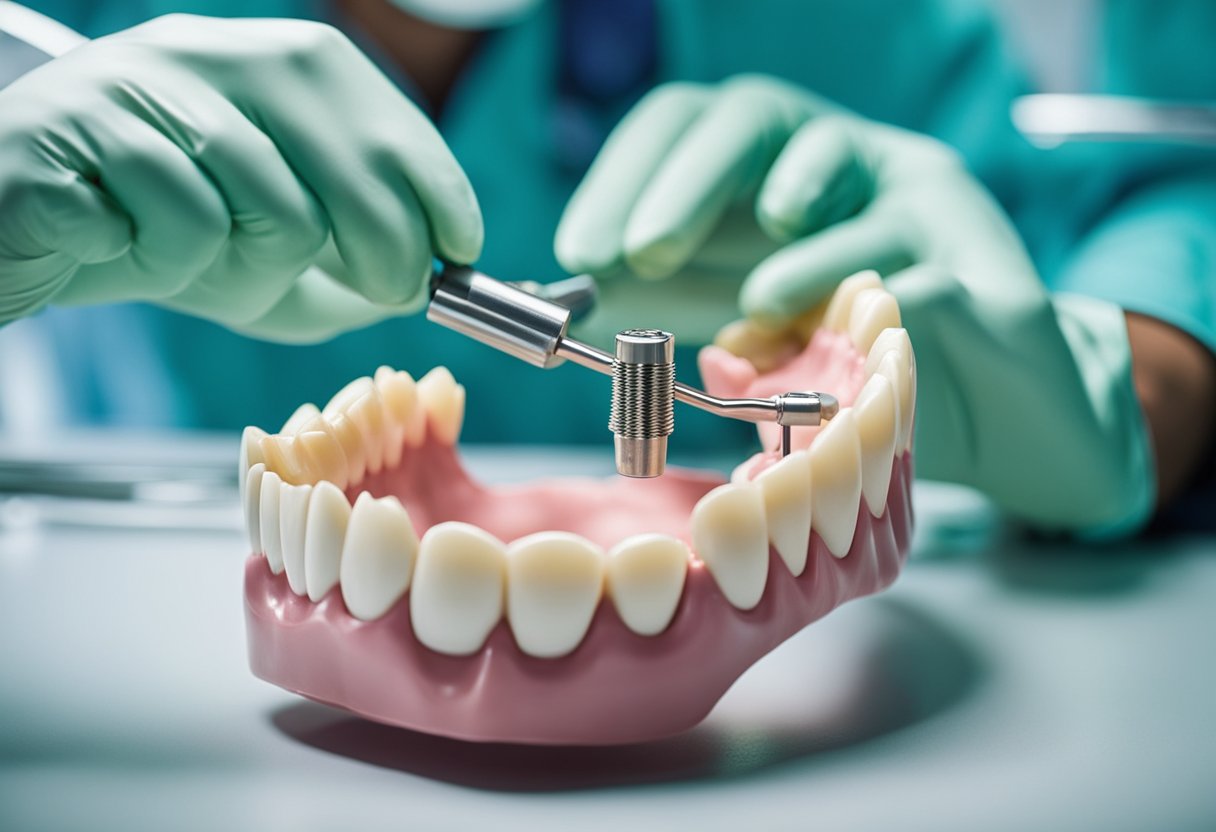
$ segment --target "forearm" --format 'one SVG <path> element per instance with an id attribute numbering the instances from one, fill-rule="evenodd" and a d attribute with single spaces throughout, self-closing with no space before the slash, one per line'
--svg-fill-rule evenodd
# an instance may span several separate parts
<path id="1" fill-rule="evenodd" d="M 1157 509 L 1167 506 L 1191 484 L 1211 454 L 1216 432 L 1216 358 L 1211 351 L 1188 334 L 1158 319 L 1130 312 L 1126 315 L 1133 360 L 1133 378 L 1156 460 Z"/>

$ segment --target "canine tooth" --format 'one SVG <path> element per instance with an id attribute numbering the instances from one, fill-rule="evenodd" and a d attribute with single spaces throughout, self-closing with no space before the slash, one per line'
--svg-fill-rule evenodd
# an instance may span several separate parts
<path id="1" fill-rule="evenodd" d="M 857 424 L 851 408 L 841 410 L 820 432 L 809 449 L 813 487 L 812 496 L 812 524 L 831 553 L 838 558 L 844 557 L 849 551 L 855 531 L 861 496 L 861 455 Z"/>
<path id="2" fill-rule="evenodd" d="M 523 653 L 540 658 L 562 657 L 576 648 L 587 631 L 603 591 L 604 575 L 604 553 L 581 536 L 563 532 L 549 531 L 534 534 L 516 541 L 507 548 L 507 618 L 517 644 Z"/>
<path id="3" fill-rule="evenodd" d="M 795 452 L 760 473 L 755 480 L 763 495 L 768 538 L 794 576 L 800 576 L 805 569 L 811 528 L 812 486 L 810 456 L 806 450 Z"/>
<path id="4" fill-rule="evenodd" d="M 332 397 L 322 410 L 322 415 L 329 417 L 337 413 L 343 412 L 353 403 L 367 393 L 367 391 L 373 388 L 373 382 L 370 377 L 362 376 L 348 383 Z"/>
<path id="5" fill-rule="evenodd" d="M 394 371 L 387 367 L 382 367 L 376 372 L 375 381 L 384 403 L 388 420 L 402 426 L 404 441 L 412 447 L 420 445 L 424 438 L 426 426 L 426 415 L 425 408 L 419 404 L 417 384 L 410 374 L 404 371 Z M 399 448 L 397 458 L 385 464 L 397 465 L 399 461 Z"/>
<path id="6" fill-rule="evenodd" d="M 857 425 L 860 442 L 862 479 L 862 492 L 870 512 L 875 517 L 881 516 L 885 510 L 898 431 L 900 422 L 898 404 L 893 383 L 885 374 L 878 373 L 869 377 L 854 403 L 853 410 Z"/>
<path id="7" fill-rule="evenodd" d="M 445 522 L 430 528 L 422 538 L 410 596 L 410 615 L 415 634 L 423 644 L 437 652 L 453 655 L 469 655 L 479 650 L 503 614 L 506 567 L 506 546 L 491 534 L 475 526 L 458 522 Z"/>
<path id="8" fill-rule="evenodd" d="M 441 442 L 450 445 L 455 444 L 460 432 L 465 407 L 465 389 L 457 383 L 446 367 L 435 367 L 417 382 L 417 391 L 419 398 L 425 406 L 430 427 Z"/>
<path id="9" fill-rule="evenodd" d="M 341 557 L 351 512 L 351 508 L 342 490 L 333 482 L 321 481 L 313 490 L 308 507 L 304 548 L 304 560 L 305 582 L 309 597 L 314 602 L 319 601 L 339 582 Z"/>
<path id="10" fill-rule="evenodd" d="M 296 444 L 301 456 L 307 460 L 311 475 L 310 479 L 315 482 L 329 481 L 340 489 L 345 489 L 348 484 L 348 462 L 339 442 L 332 433 L 322 430 L 307 430 L 296 435 Z"/>
<path id="11" fill-rule="evenodd" d="M 348 405 L 345 414 L 358 427 L 362 437 L 368 474 L 376 474 L 382 469 L 384 458 L 384 410 L 378 391 L 373 385 L 367 392 Z"/>
<path id="12" fill-rule="evenodd" d="M 900 418 L 896 449 L 901 454 L 911 445 L 916 393 L 916 374 L 914 353 L 906 329 L 900 328 L 891 328 L 881 332 L 869 351 L 865 365 L 865 373 L 867 377 L 877 372 L 881 372 L 888 376 L 894 385 L 897 398 Z"/>
<path id="13" fill-rule="evenodd" d="M 259 512 L 261 543 L 271 569 L 274 574 L 281 574 L 284 570 L 281 541 L 280 518 L 279 504 L 281 479 L 277 473 L 271 470 L 266 470 L 261 481 L 259 500 Z"/>
<path id="14" fill-rule="evenodd" d="M 347 469 L 346 477 L 348 485 L 358 483 L 363 479 L 366 469 L 366 458 L 360 430 L 344 413 L 336 413 L 331 416 L 323 416 L 315 418 L 301 429 L 303 433 L 321 431 L 330 434 L 337 441 L 346 461 Z"/>
<path id="15" fill-rule="evenodd" d="M 868 270 L 853 275 L 842 281 L 836 289 L 829 302 L 823 318 L 823 327 L 832 331 L 843 332 L 847 331 L 856 297 L 862 290 L 882 287 L 881 279 L 876 271 Z"/>
<path id="16" fill-rule="evenodd" d="M 310 478 L 310 471 L 299 455 L 296 445 L 296 437 L 292 435 L 271 435 L 261 439 L 260 446 L 267 469 L 276 473 L 284 481 L 294 484 L 305 484 Z"/>
<path id="17" fill-rule="evenodd" d="M 646 636 L 658 635 L 667 628 L 677 608 L 686 578 L 689 553 L 685 545 L 674 537 L 658 534 L 639 534 L 621 541 L 608 553 L 606 571 L 607 587 L 620 618 L 635 633 Z"/>
<path id="18" fill-rule="evenodd" d="M 281 482 L 279 495 L 280 539 L 283 561 L 289 585 L 293 592 L 302 596 L 307 593 L 305 573 L 305 553 L 306 525 L 309 502 L 313 488 L 309 485 L 293 485 Z"/>
<path id="19" fill-rule="evenodd" d="M 320 410 L 313 403 L 306 403 L 299 406 L 287 420 L 280 431 L 280 434 L 294 434 L 298 432 L 301 427 L 320 414 Z"/>
<path id="20" fill-rule="evenodd" d="M 244 504 L 249 471 L 254 464 L 265 462 L 260 446 L 261 439 L 267 436 L 266 432 L 254 426 L 248 426 L 243 430 L 240 444 L 239 457 L 238 486 L 240 497 Z"/>
<path id="21" fill-rule="evenodd" d="M 760 488 L 751 483 L 720 485 L 700 499 L 694 508 L 690 519 L 693 547 L 709 569 L 723 594 L 732 605 L 743 610 L 753 609 L 759 602 L 765 589 L 768 566 L 768 541 L 764 512 L 764 502 Z"/>
<path id="22" fill-rule="evenodd" d="M 369 492 L 362 492 L 351 511 L 339 569 L 341 591 L 348 610 L 356 618 L 372 620 L 386 613 L 409 588 L 418 549 L 418 539 L 407 512 L 395 497 L 373 498 Z"/>
<path id="23" fill-rule="evenodd" d="M 887 328 L 897 328 L 901 326 L 900 310 L 894 296 L 882 288 L 863 289 L 855 296 L 853 306 L 849 318 L 848 330 L 850 338 L 858 352 L 867 354 L 880 333 Z"/>
<path id="24" fill-rule="evenodd" d="M 263 552 L 260 519 L 261 485 L 266 471 L 264 463 L 258 462 L 251 466 L 245 477 L 245 486 L 242 496 L 246 526 L 250 541 L 251 553 L 256 555 Z"/>

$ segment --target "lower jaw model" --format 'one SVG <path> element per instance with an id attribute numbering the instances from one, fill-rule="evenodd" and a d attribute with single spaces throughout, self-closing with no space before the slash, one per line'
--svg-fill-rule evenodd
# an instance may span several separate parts
<path id="1" fill-rule="evenodd" d="M 673 469 L 655 480 L 567 478 L 487 488 L 463 469 L 456 447 L 466 393 L 445 368 L 417 380 L 384 367 L 340 391 L 322 411 L 304 404 L 276 436 L 247 427 L 240 447 L 243 502 L 253 555 L 245 561 L 246 630 L 253 673 L 281 687 L 377 721 L 469 741 L 588 745 L 646 741 L 681 732 L 701 721 L 740 674 L 793 634 L 847 600 L 880 591 L 903 567 L 912 529 L 910 446 L 915 398 L 915 361 L 894 300 L 873 276 L 859 275 L 841 284 L 808 343 L 774 359 L 771 348 L 736 332 L 737 351 L 770 350 L 769 360 L 752 363 L 719 347 L 707 347 L 699 357 L 708 392 L 722 396 L 765 396 L 810 388 L 835 394 L 842 408 L 823 428 L 793 428 L 792 453 L 762 452 L 740 464 L 728 482 L 715 473 Z M 779 427 L 761 426 L 767 449 L 779 447 Z"/>

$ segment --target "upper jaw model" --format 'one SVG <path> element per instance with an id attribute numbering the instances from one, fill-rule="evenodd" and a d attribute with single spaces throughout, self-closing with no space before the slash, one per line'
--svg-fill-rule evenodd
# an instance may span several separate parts
<path id="1" fill-rule="evenodd" d="M 841 412 L 823 428 L 795 428 L 790 456 L 765 451 L 739 465 L 729 483 L 714 473 L 672 470 L 658 479 L 561 479 L 490 488 L 471 479 L 455 449 L 466 391 L 441 367 L 417 381 L 386 368 L 349 384 L 322 410 L 304 404 L 276 436 L 247 427 L 241 445 L 242 496 L 252 552 L 244 567 L 249 659 L 255 675 L 282 687 L 385 723 L 467 740 L 545 744 L 609 744 L 650 740 L 685 730 L 703 719 L 737 677 L 782 641 L 840 604 L 889 586 L 904 563 L 913 528 L 909 498 L 916 365 L 894 300 L 868 272 L 842 282 L 808 343 L 782 346 L 762 333 L 736 329 L 728 344 L 751 361 L 714 346 L 701 351 L 700 367 L 711 394 L 761 396 L 799 389 L 828 390 L 840 400 Z M 775 426 L 761 426 L 765 447 L 776 447 Z"/>

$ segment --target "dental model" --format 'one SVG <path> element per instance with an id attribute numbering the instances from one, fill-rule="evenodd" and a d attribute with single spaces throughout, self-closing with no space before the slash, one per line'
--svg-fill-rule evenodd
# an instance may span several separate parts
<path id="1" fill-rule="evenodd" d="M 245 566 L 245 599 L 250 661 L 254 674 L 281 687 L 381 722 L 466 740 L 544 744 L 604 744 L 646 741 L 682 731 L 702 720 L 739 675 L 785 639 L 844 602 L 888 587 L 902 567 L 911 537 L 910 483 L 916 364 L 896 304 L 875 274 L 863 273 L 841 283 L 808 343 L 792 345 L 743 326 L 725 334 L 725 344 L 751 361 L 717 346 L 704 348 L 699 359 L 708 391 L 717 396 L 762 396 L 814 386 L 835 393 L 841 411 L 823 427 L 793 427 L 788 456 L 782 456 L 779 425 L 758 426 L 766 450 L 741 464 L 727 483 L 718 474 L 671 469 L 656 479 L 561 479 L 490 488 L 467 475 L 456 451 L 466 392 L 440 367 L 417 381 L 385 367 L 346 386 L 322 409 L 303 404 L 275 436 L 247 427 L 240 450 L 242 496 L 252 553 Z"/>

